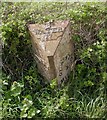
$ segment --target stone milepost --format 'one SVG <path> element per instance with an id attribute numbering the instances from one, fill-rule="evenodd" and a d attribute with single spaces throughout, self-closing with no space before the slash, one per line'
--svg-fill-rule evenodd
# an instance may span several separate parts
<path id="1" fill-rule="evenodd" d="M 66 82 L 68 80 L 68 76 L 69 76 L 71 70 L 71 66 L 73 62 L 74 55 L 73 54 L 74 52 L 73 43 L 71 39 L 71 34 L 70 22 L 66 20 L 65 21 L 61 21 L 49 22 L 45 24 L 29 24 L 28 27 L 31 37 L 33 51 L 34 53 L 34 57 L 37 63 L 38 69 L 41 74 L 42 74 L 45 79 L 49 81 L 55 78 L 57 78 L 57 82 L 59 86 L 62 82 Z"/>

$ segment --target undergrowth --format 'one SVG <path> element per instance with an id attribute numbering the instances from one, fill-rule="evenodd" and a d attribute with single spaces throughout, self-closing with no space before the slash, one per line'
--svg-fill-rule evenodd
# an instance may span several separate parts
<path id="1" fill-rule="evenodd" d="M 69 118 L 76 118 L 80 119 L 89 118 L 106 118 L 106 106 L 107 100 L 106 96 L 107 86 L 107 25 L 106 27 L 107 19 L 107 7 L 106 3 L 67 3 L 67 4 L 59 2 L 55 3 L 51 2 L 51 3 L 45 2 L 47 3 L 13 3 L 9 2 L 7 3 L 3 3 L 1 8 L 2 12 L 2 25 L 0 28 L 2 31 L 2 42 L 3 40 L 2 49 L 2 64 L 3 62 L 2 74 L 0 74 L 0 92 L 3 96 L 0 96 L 0 105 L 2 105 L 2 113 L 0 113 L 0 118 L 5 119 L 32 118 L 36 119 L 43 118 L 54 118 L 58 119 Z M 27 24 L 32 23 L 43 23 L 52 20 L 62 20 L 69 19 L 71 23 L 71 31 L 72 35 L 71 38 L 74 42 L 75 46 L 75 62 L 74 60 L 75 67 L 70 76 L 69 77 L 69 82 L 65 85 L 58 89 L 55 78 L 50 84 L 44 82 L 44 80 L 38 72 L 37 66 L 33 59 L 33 54 L 31 48 L 30 36 L 27 28 Z"/>

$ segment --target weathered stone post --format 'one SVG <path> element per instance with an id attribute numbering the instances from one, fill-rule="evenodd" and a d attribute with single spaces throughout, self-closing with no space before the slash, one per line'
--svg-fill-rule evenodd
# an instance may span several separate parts
<path id="1" fill-rule="evenodd" d="M 57 78 L 58 84 L 61 84 L 61 82 L 66 81 L 68 78 L 69 73 L 70 75 L 71 68 L 71 64 L 72 66 L 74 56 L 73 53 L 74 48 L 73 47 L 73 43 L 71 39 L 71 33 L 70 26 L 70 22 L 66 20 L 67 21 L 63 21 L 49 22 L 45 24 L 29 24 L 28 27 L 31 37 L 32 45 L 34 53 L 34 57 L 37 63 L 38 68 L 40 73 L 44 76 L 44 78 L 50 81 L 51 80 L 55 78 Z"/>

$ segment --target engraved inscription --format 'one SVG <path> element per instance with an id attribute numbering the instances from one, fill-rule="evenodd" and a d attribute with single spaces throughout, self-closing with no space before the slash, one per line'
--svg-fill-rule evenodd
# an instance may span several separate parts
<path id="1" fill-rule="evenodd" d="M 47 31 L 49 35 L 51 33 L 62 32 L 64 30 L 60 27 L 58 28 L 52 27 L 54 28 L 48 28 L 45 33 L 43 30 L 33 29 L 33 33 L 34 31 L 36 35 L 48 34 L 47 33 Z"/>
<path id="2" fill-rule="evenodd" d="M 61 80 L 61 84 L 62 83 L 68 80 L 68 75 L 64 76 Z"/>
<path id="3" fill-rule="evenodd" d="M 67 73 L 64 77 L 63 72 L 64 71 L 66 71 L 66 74 L 69 69 L 70 68 L 69 63 L 72 62 L 72 54 L 68 53 L 68 54 L 64 56 L 61 60 L 60 65 L 61 67 L 59 69 L 58 74 L 59 72 L 58 76 L 61 77 L 61 83 L 67 81 L 68 79 L 68 75 Z M 63 69 L 62 70 L 62 68 L 63 68 Z"/>

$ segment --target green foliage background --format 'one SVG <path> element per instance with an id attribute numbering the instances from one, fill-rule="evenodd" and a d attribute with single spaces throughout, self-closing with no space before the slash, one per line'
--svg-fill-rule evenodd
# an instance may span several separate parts
<path id="1" fill-rule="evenodd" d="M 11 119 L 24 118 L 36 118 L 34 119 L 43 118 L 92 118 L 106 118 L 107 88 L 107 7 L 107 3 L 63 3 L 59 2 L 55 3 L 51 2 L 37 3 L 25 3 L 21 2 L 15 3 L 7 2 L 9 3 L 2 3 L 1 12 L 2 10 L 2 25 L 0 28 L 2 32 L 2 39 L 4 43 L 3 45 L 2 54 L 3 68 L 0 82 L 3 84 L 0 87 L 0 93 L 4 96 L 0 96 L 2 108 L 2 113 L 0 114 L 0 118 L 4 119 L 13 118 Z M 71 73 L 68 84 L 63 86 L 59 89 L 56 84 L 56 80 L 52 80 L 51 84 L 46 84 L 41 76 L 38 72 L 36 65 L 33 59 L 30 38 L 27 27 L 27 24 L 32 23 L 43 23 L 48 21 L 52 19 L 57 20 L 62 20 L 69 19 L 71 23 L 72 33 L 71 37 L 75 44 L 75 58 L 74 65 L 75 63 L 75 68 Z"/>

